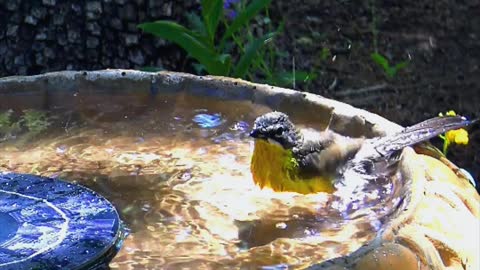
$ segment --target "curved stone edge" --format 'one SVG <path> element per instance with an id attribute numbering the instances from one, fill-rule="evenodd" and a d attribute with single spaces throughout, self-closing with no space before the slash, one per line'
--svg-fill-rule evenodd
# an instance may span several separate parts
<path id="1" fill-rule="evenodd" d="M 365 136 L 370 137 L 388 134 L 400 130 L 400 126 L 377 115 L 341 102 L 308 93 L 261 84 L 253 83 L 239 79 L 215 76 L 197 76 L 184 73 L 163 71 L 155 73 L 127 70 L 111 69 L 113 70 L 87 71 L 65 71 L 48 73 L 32 76 L 17 76 L 0 78 L 0 94 L 7 94 L 19 98 L 31 97 L 28 101 L 38 108 L 44 108 L 49 103 L 55 103 L 55 97 L 62 97 L 58 92 L 66 95 L 76 91 L 88 92 L 90 88 L 101 89 L 105 93 L 115 94 L 134 91 L 155 95 L 159 93 L 166 94 L 177 94 L 183 92 L 190 94 L 222 100 L 243 100 L 265 105 L 275 110 L 281 110 L 287 113 L 294 113 L 300 116 L 305 115 L 326 127 L 348 136 Z M 65 102 L 64 97 L 56 102 Z M 57 92 L 56 95 L 48 95 L 53 92 Z"/>

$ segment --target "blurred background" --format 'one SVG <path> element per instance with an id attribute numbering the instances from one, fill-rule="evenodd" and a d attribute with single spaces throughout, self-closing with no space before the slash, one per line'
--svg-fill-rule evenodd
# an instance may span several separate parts
<path id="1" fill-rule="evenodd" d="M 455 1 L 451 0 L 359 1 L 337 0 L 297 0 L 255 1 L 235 0 L 215 1 L 129 0 L 37 0 L 1 0 L 0 6 L 0 76 L 31 75 L 60 70 L 90 70 L 117 68 L 151 71 L 165 70 L 229 76 L 314 93 L 348 103 L 379 114 L 402 125 L 408 125 L 451 110 L 471 118 L 480 118 L 480 29 L 480 0 Z M 470 144 L 450 146 L 448 157 L 458 165 L 469 171 L 476 179 L 480 179 L 480 130 L 478 123 L 470 128 Z M 441 148 L 441 140 L 437 139 L 433 141 Z"/>

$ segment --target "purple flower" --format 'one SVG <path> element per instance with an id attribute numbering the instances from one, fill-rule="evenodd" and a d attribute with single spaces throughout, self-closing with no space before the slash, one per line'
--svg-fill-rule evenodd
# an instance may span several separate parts
<path id="1" fill-rule="evenodd" d="M 241 1 L 239 0 L 225 0 L 224 3 L 224 9 L 228 9 L 232 7 L 233 5 L 238 3 L 239 2 Z"/>
<path id="2" fill-rule="evenodd" d="M 226 16 L 229 20 L 233 20 L 237 15 L 237 11 L 234 9 L 235 7 L 234 5 L 241 1 L 239 0 L 225 0 L 223 5 L 225 14 Z"/>
<path id="3" fill-rule="evenodd" d="M 227 10 L 227 11 L 226 15 L 229 20 L 231 20 L 235 19 L 237 15 L 237 11 L 236 11 L 232 9 L 233 10 Z"/>

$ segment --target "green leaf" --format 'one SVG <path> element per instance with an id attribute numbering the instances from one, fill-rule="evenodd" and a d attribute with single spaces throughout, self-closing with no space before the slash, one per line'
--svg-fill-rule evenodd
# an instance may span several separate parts
<path id="1" fill-rule="evenodd" d="M 231 60 L 231 55 L 229 54 L 222 54 L 218 56 L 218 60 L 222 63 L 225 63 Z"/>
<path id="2" fill-rule="evenodd" d="M 196 73 L 197 74 L 202 75 L 206 71 L 205 66 L 199 63 L 192 63 L 192 65 Z"/>
<path id="3" fill-rule="evenodd" d="M 300 82 L 306 82 L 314 80 L 316 78 L 316 74 L 309 72 L 298 70 L 294 72 L 296 73 L 284 71 L 274 73 L 272 77 L 267 80 L 267 81 L 268 82 L 266 83 L 284 87 L 293 85 L 293 81 Z"/>
<path id="4" fill-rule="evenodd" d="M 385 72 L 389 78 L 393 78 L 396 75 L 397 71 L 395 68 L 389 67 Z"/>
<path id="5" fill-rule="evenodd" d="M 330 57 L 331 53 L 330 49 L 327 47 L 323 47 L 320 52 L 319 59 L 320 61 L 324 61 L 325 60 L 329 57 Z"/>
<path id="6" fill-rule="evenodd" d="M 9 127 L 11 123 L 11 116 L 13 112 L 12 110 L 7 110 L 7 111 L 0 113 L 0 129 L 2 128 Z"/>
<path id="7" fill-rule="evenodd" d="M 316 75 L 315 73 L 298 70 L 296 71 L 295 72 L 295 80 L 299 82 L 306 82 L 311 81 L 316 79 Z"/>
<path id="8" fill-rule="evenodd" d="M 371 56 L 372 60 L 383 68 L 383 69 L 386 73 L 390 68 L 389 61 L 385 57 L 380 54 L 376 52 L 374 53 L 372 53 Z"/>
<path id="9" fill-rule="evenodd" d="M 207 72 L 213 75 L 226 75 L 226 67 L 216 60 L 217 56 L 213 48 L 201 41 L 201 39 L 188 29 L 174 22 L 166 21 L 157 21 L 150 23 L 144 23 L 137 26 L 144 31 L 150 33 L 170 41 L 174 42 L 187 51 L 189 55 L 204 65 L 207 70 Z"/>
<path id="10" fill-rule="evenodd" d="M 208 39 L 208 35 L 207 30 L 200 16 L 195 13 L 191 12 L 188 12 L 186 16 L 188 23 L 188 25 L 192 31 L 196 33 L 201 36 L 206 37 L 204 38 Z"/>
<path id="11" fill-rule="evenodd" d="M 399 71 L 404 68 L 408 65 L 408 63 L 407 61 L 403 61 L 399 63 L 398 63 L 393 67 L 389 67 L 386 71 L 386 72 L 389 77 L 394 77 L 397 73 Z"/>
<path id="12" fill-rule="evenodd" d="M 223 9 L 223 0 L 201 0 L 202 10 L 202 15 L 207 31 L 209 40 L 213 46 L 214 39 L 216 31 L 218 26 Z"/>
<path id="13" fill-rule="evenodd" d="M 225 67 L 226 69 L 225 74 L 228 75 L 230 74 L 231 66 L 232 62 L 232 58 L 230 54 L 222 54 L 217 57 L 218 61 L 222 63 Z"/>
<path id="14" fill-rule="evenodd" d="M 397 63 L 394 68 L 398 71 L 408 66 L 409 62 L 405 61 L 403 61 L 398 63 Z"/>
<path id="15" fill-rule="evenodd" d="M 245 48 L 245 52 L 244 53 L 239 60 L 236 66 L 234 71 L 233 76 L 237 78 L 243 78 L 247 74 L 248 70 L 251 65 L 253 60 L 257 53 L 263 46 L 266 42 L 274 37 L 275 33 L 269 33 L 264 36 L 258 38 L 249 43 Z"/>
<path id="16" fill-rule="evenodd" d="M 223 47 L 227 39 L 231 37 L 237 31 L 248 25 L 249 21 L 257 15 L 261 10 L 266 8 L 270 4 L 271 0 L 255 0 L 247 6 L 244 10 L 240 11 L 236 18 L 233 21 L 227 28 L 225 33 L 222 38 L 220 44 L 220 48 L 224 48 Z"/>

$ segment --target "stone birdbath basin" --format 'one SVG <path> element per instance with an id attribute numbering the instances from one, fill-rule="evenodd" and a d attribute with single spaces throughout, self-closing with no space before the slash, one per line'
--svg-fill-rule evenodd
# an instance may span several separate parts
<path id="1" fill-rule="evenodd" d="M 331 195 L 323 194 L 303 195 L 262 190 L 253 184 L 249 170 L 252 146 L 248 133 L 254 118 L 273 109 L 288 113 L 297 124 L 320 129 L 328 127 L 344 135 L 374 137 L 397 131 L 402 127 L 379 116 L 336 101 L 309 94 L 222 77 L 203 77 L 171 72 L 149 73 L 124 70 L 106 70 L 91 72 L 62 72 L 26 77 L 11 77 L 0 79 L 0 111 L 3 121 L 0 127 L 0 171 L 32 174 L 63 179 L 88 187 L 111 201 L 131 231 L 118 255 L 110 263 L 110 269 L 244 268 L 272 267 L 267 269 L 303 268 L 322 269 L 479 269 L 480 197 L 457 167 L 428 147 L 406 148 L 399 171 L 393 178 L 365 183 L 346 183 Z"/>

